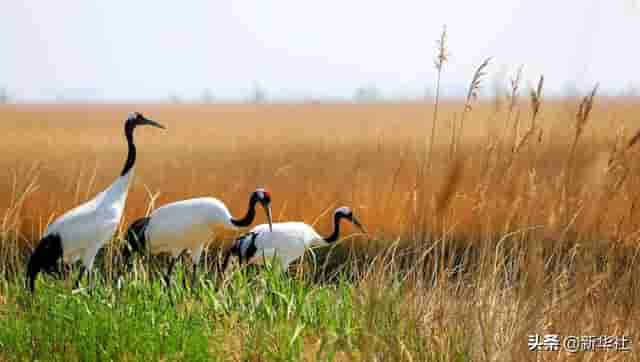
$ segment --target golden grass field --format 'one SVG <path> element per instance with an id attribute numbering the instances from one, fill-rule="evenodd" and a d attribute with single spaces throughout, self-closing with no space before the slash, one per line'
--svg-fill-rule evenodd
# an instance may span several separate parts
<path id="1" fill-rule="evenodd" d="M 554 101 L 542 104 L 538 128 L 516 154 L 511 150 L 529 127 L 530 111 L 527 104 L 521 104 L 520 126 L 515 130 L 506 109 L 497 109 L 494 103 L 479 104 L 466 117 L 458 147 L 451 153 L 451 120 L 459 117 L 464 105 L 455 102 L 441 105 L 432 170 L 418 180 L 430 128 L 432 106 L 419 104 L 359 105 L 13 105 L 0 107 L 0 140 L 4 150 L 0 162 L 0 208 L 5 216 L 2 232 L 16 232 L 34 242 L 52 218 L 103 190 L 118 174 L 127 155 L 122 126 L 128 111 L 138 110 L 168 126 L 168 131 L 145 128 L 136 130 L 138 152 L 135 181 L 129 195 L 123 225 L 144 214 L 150 200 L 148 192 L 159 194 L 154 206 L 185 198 L 208 195 L 223 199 L 234 213 L 244 213 L 249 193 L 258 185 L 273 191 L 275 219 L 317 221 L 324 231 L 330 222 L 322 213 L 342 204 L 353 206 L 373 236 L 413 238 L 426 220 L 445 216 L 447 230 L 435 229 L 429 233 L 445 232 L 472 240 L 536 226 L 535 234 L 553 238 L 568 232 L 634 243 L 638 229 L 637 205 L 640 170 L 634 160 L 637 150 L 631 146 L 619 163 L 609 164 L 613 146 L 624 130 L 624 142 L 640 129 L 635 118 L 640 112 L 640 104 L 614 99 L 598 101 L 578 142 L 574 159 L 567 163 L 574 134 L 575 112 L 579 101 Z"/>
<path id="2" fill-rule="evenodd" d="M 375 299 L 379 278 L 394 279 L 393 273 L 374 272 L 409 269 L 405 282 L 416 287 L 407 297 L 404 312 L 421 320 L 435 350 L 447 350 L 448 343 L 469 330 L 475 336 L 473 354 L 487 360 L 523 360 L 537 357 L 526 352 L 527 334 L 551 331 L 565 335 L 626 335 L 640 338 L 640 290 L 637 257 L 640 247 L 640 148 L 634 137 L 639 130 L 640 101 L 630 98 L 596 98 L 590 115 L 576 118 L 581 99 L 542 100 L 535 127 L 528 132 L 533 114 L 529 100 L 509 106 L 506 101 L 485 101 L 466 110 L 463 102 L 441 102 L 431 168 L 426 160 L 434 106 L 426 104 L 172 105 L 7 105 L 0 107 L 0 170 L 0 215 L 4 215 L 1 231 L 5 240 L 17 239 L 20 245 L 33 245 L 50 220 L 106 187 L 118 175 L 127 154 L 122 125 L 129 111 L 139 111 L 168 127 L 166 131 L 145 127 L 135 130 L 138 153 L 135 181 L 130 191 L 122 228 L 147 212 L 151 194 L 159 194 L 154 206 L 185 198 L 208 195 L 222 199 L 236 215 L 245 211 L 249 193 L 258 185 L 272 191 L 274 221 L 299 220 L 315 223 L 323 233 L 330 228 L 328 213 L 341 204 L 352 206 L 370 233 L 355 239 L 354 248 L 375 245 L 385 251 L 400 240 L 408 251 L 378 260 L 380 266 L 361 280 L 363 294 Z M 583 360 L 633 360 L 637 353 L 630 354 L 582 355 Z M 429 270 L 461 280 L 447 284 L 447 278 L 422 278 Z M 570 354 L 545 355 L 550 360 L 570 359 Z M 475 275 L 460 274 L 460 266 Z M 229 235 L 219 234 L 227 244 Z"/>

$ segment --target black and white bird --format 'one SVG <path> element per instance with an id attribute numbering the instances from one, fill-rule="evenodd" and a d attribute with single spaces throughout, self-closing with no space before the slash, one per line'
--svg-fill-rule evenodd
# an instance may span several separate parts
<path id="1" fill-rule="evenodd" d="M 205 245 L 210 239 L 213 227 L 220 225 L 226 228 L 231 229 L 250 226 L 254 221 L 256 213 L 256 204 L 260 203 L 265 211 L 268 222 L 264 229 L 269 230 L 272 224 L 271 207 L 271 194 L 263 188 L 258 188 L 250 195 L 248 209 L 244 217 L 238 219 L 233 217 L 224 203 L 216 198 L 206 197 L 183 200 L 164 205 L 152 212 L 149 216 L 134 221 L 129 228 L 126 235 L 126 244 L 123 253 L 126 264 L 130 263 L 131 253 L 143 253 L 147 250 L 151 256 L 166 253 L 172 257 L 165 278 L 165 284 L 169 286 L 169 279 L 175 264 L 181 254 L 186 251 L 190 252 L 193 265 L 192 278 L 192 284 L 195 283 L 197 266 Z"/>
<path id="2" fill-rule="evenodd" d="M 55 270 L 58 261 L 61 257 L 65 263 L 72 263 L 81 260 L 82 264 L 81 272 L 76 282 L 76 287 L 87 270 L 91 281 L 91 271 L 95 257 L 102 246 L 113 237 L 121 220 L 136 161 L 136 149 L 133 137 L 134 130 L 137 126 L 148 125 L 164 129 L 165 127 L 154 121 L 144 117 L 141 113 L 136 112 L 130 114 L 125 122 L 124 131 L 128 146 L 128 155 L 120 175 L 108 188 L 97 195 L 91 200 L 67 212 L 52 222 L 48 227 L 29 260 L 26 273 L 26 285 L 29 290 L 34 291 L 36 277 L 41 270 L 50 271 Z"/>
<path id="3" fill-rule="evenodd" d="M 340 239 L 340 223 L 342 219 L 350 221 L 362 231 L 366 233 L 365 229 L 349 207 L 343 206 L 335 210 L 333 220 L 334 228 L 332 233 L 327 238 L 320 235 L 308 224 L 301 222 L 292 222 L 274 223 L 271 230 L 264 224 L 256 226 L 248 233 L 236 239 L 232 246 L 225 253 L 223 262 L 219 272 L 223 274 L 232 255 L 237 257 L 241 263 L 258 263 L 268 258 L 275 258 L 281 263 L 283 270 L 287 271 L 291 262 L 303 256 L 307 249 L 318 246 L 328 246 Z"/>

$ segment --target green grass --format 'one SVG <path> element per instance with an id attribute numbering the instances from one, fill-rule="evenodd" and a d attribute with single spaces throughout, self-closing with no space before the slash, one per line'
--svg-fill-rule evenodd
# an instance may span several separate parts
<path id="1" fill-rule="evenodd" d="M 396 249 L 393 245 L 369 258 L 337 252 L 318 254 L 318 266 L 333 261 L 340 267 L 315 268 L 308 263 L 286 274 L 275 268 L 230 268 L 223 281 L 207 267 L 216 264 L 205 258 L 196 286 L 182 285 L 185 278 L 190 281 L 190 269 L 178 264 L 171 288 L 167 289 L 159 276 L 149 278 L 148 269 L 152 264 L 139 259 L 133 272 L 126 275 L 119 290 L 111 275 L 119 275 L 121 267 L 103 252 L 96 268 L 96 287 L 73 292 L 70 287 L 78 271 L 63 280 L 41 275 L 34 296 L 24 290 L 22 273 L 0 280 L 0 360 L 30 360 L 199 361 L 466 361 L 539 360 L 544 354 L 528 351 L 527 340 L 531 334 L 557 334 L 561 336 L 629 336 L 633 342 L 630 352 L 598 352 L 597 360 L 638 360 L 638 350 L 635 346 L 640 324 L 637 302 L 640 298 L 639 263 L 620 255 L 541 253 L 521 257 L 522 250 L 503 245 L 483 245 L 482 253 L 460 252 L 453 246 L 427 258 L 411 249 Z M 559 352 L 545 352 L 544 356 L 564 360 L 574 356 L 592 358 L 587 354 L 565 355 Z M 536 245 L 534 240 L 523 245 Z"/>
<path id="2" fill-rule="evenodd" d="M 390 281 L 387 285 L 355 284 L 342 277 L 331 283 L 315 283 L 305 277 L 291 276 L 268 269 L 229 272 L 224 283 L 214 282 L 203 272 L 195 289 L 183 288 L 180 273 L 174 276 L 175 285 L 168 291 L 158 278 L 150 281 L 127 278 L 119 290 L 98 280 L 92 290 L 73 294 L 66 282 L 47 277 L 39 277 L 36 296 L 32 296 L 22 288 L 22 280 L 1 282 L 0 295 L 5 300 L 0 305 L 0 359 L 5 360 L 222 360 L 264 360 L 285 361 L 308 360 L 456 360 L 469 360 L 468 347 L 461 341 L 450 347 L 446 355 L 428 350 L 431 343 L 423 326 L 422 316 L 403 307 L 410 290 Z"/>

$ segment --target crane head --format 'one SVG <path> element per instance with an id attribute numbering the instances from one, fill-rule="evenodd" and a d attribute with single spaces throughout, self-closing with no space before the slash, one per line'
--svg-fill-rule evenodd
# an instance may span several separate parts
<path id="1" fill-rule="evenodd" d="M 366 233 L 366 231 L 364 227 L 358 219 L 350 208 L 346 206 L 344 206 L 337 209 L 336 208 L 335 214 L 335 218 L 337 219 L 344 218 L 350 221 L 363 232 Z"/>
<path id="2" fill-rule="evenodd" d="M 262 206 L 264 208 L 269 225 L 270 232 L 272 229 L 272 219 L 271 200 L 271 196 L 269 192 L 263 188 L 257 188 L 252 194 L 251 199 L 252 203 L 259 202 Z"/>
<path id="3" fill-rule="evenodd" d="M 166 127 L 152 120 L 145 117 L 139 112 L 133 112 L 129 114 L 126 123 L 127 127 L 134 128 L 137 126 L 148 125 L 163 129 L 166 129 Z"/>

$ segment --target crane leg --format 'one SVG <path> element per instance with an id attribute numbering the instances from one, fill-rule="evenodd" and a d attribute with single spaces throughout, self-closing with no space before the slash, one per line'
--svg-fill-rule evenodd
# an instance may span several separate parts
<path id="1" fill-rule="evenodd" d="M 87 273 L 88 275 L 89 289 L 93 289 L 94 287 L 94 278 L 93 269 L 89 269 Z"/>
<path id="2" fill-rule="evenodd" d="M 187 269 L 183 268 L 183 287 L 185 291 L 187 288 Z"/>
<path id="3" fill-rule="evenodd" d="M 197 247 L 191 250 L 192 271 L 191 286 L 192 290 L 196 288 L 197 276 L 197 269 L 202 253 L 204 249 L 204 243 L 200 243 Z"/>
<path id="4" fill-rule="evenodd" d="M 166 286 L 168 289 L 170 286 L 170 276 L 172 272 L 176 262 L 177 262 L 178 258 L 174 257 L 170 261 L 167 273 L 164 278 Z"/>
<path id="5" fill-rule="evenodd" d="M 82 265 L 81 268 L 80 273 L 74 284 L 74 289 L 78 289 L 80 284 L 80 282 L 84 275 L 86 271 L 86 269 L 84 265 Z"/>

